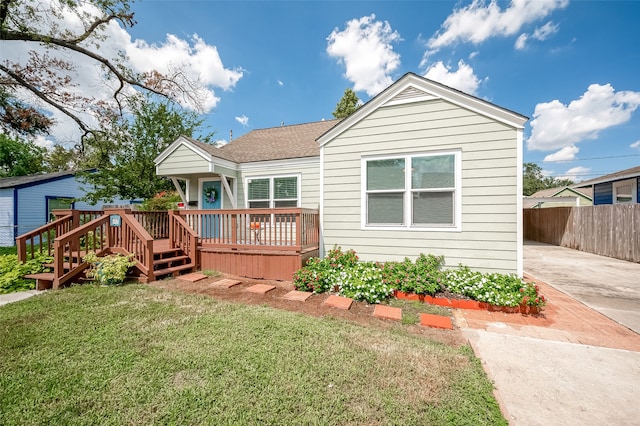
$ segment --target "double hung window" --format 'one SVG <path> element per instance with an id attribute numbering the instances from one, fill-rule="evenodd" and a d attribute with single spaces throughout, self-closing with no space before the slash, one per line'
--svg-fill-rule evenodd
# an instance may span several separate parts
<path id="1" fill-rule="evenodd" d="M 613 203 L 616 204 L 637 203 L 637 181 L 635 178 L 622 181 L 614 182 L 613 185 Z"/>
<path id="2" fill-rule="evenodd" d="M 247 180 L 248 202 L 248 208 L 275 208 L 298 207 L 299 201 L 298 176 L 284 176 L 282 177 L 252 178 Z"/>
<path id="3" fill-rule="evenodd" d="M 363 160 L 365 184 L 365 227 L 445 228 L 459 228 L 460 183 L 460 151 L 409 155 L 379 158 L 368 158 Z"/>

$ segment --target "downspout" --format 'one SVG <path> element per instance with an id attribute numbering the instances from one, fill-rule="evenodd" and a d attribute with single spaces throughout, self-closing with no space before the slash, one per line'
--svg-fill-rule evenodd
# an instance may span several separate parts
<path id="1" fill-rule="evenodd" d="M 318 257 L 323 259 L 324 255 L 324 244 L 323 231 L 324 209 L 324 144 L 320 148 L 320 186 L 319 209 L 319 250 Z"/>
<path id="2" fill-rule="evenodd" d="M 14 200 L 13 207 L 13 235 L 14 245 L 18 234 L 18 190 L 15 186 L 13 189 L 13 202 Z"/>

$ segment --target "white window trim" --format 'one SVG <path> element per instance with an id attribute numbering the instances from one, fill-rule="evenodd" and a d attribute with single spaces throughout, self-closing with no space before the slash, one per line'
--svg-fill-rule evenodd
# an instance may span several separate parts
<path id="1" fill-rule="evenodd" d="M 633 204 L 637 203 L 637 178 L 632 178 L 634 179 L 629 179 L 613 182 L 612 187 L 612 204 Z M 618 187 L 627 185 L 632 184 L 632 199 L 630 202 L 620 203 L 617 202 L 617 193 Z"/>
<path id="2" fill-rule="evenodd" d="M 406 153 L 378 156 L 363 156 L 361 159 L 361 230 L 423 231 L 444 232 L 462 232 L 462 179 L 461 174 L 462 154 L 462 150 L 447 150 L 445 151 L 431 151 Z M 411 206 L 412 201 L 411 178 L 411 173 L 405 173 L 405 187 L 402 191 L 404 192 L 404 225 L 371 225 L 367 224 L 367 192 L 366 188 L 367 176 L 367 162 L 373 160 L 379 160 L 405 158 L 405 164 L 408 164 L 408 159 L 412 157 L 420 157 L 439 156 L 441 155 L 454 155 L 455 178 L 454 201 L 454 224 L 450 226 L 446 225 L 440 226 L 433 226 L 411 225 L 411 218 L 412 211 Z"/>
<path id="3" fill-rule="evenodd" d="M 266 176 L 264 175 L 260 175 L 245 177 L 243 182 L 244 188 L 245 208 L 249 209 L 249 196 L 248 186 L 250 181 L 252 180 L 269 179 L 269 191 L 270 195 L 269 202 L 269 208 L 274 208 L 275 202 L 273 197 L 274 193 L 274 178 L 279 178 L 296 177 L 297 189 L 297 197 L 296 208 L 300 207 L 302 203 L 301 180 L 301 172 L 296 174 L 286 174 L 270 175 Z"/>

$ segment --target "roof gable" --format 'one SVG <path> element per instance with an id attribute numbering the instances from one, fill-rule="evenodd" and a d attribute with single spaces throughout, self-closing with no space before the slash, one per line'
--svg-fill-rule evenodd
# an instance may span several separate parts
<path id="1" fill-rule="evenodd" d="M 355 112 L 324 134 L 318 139 L 319 145 L 323 146 L 348 129 L 374 112 L 381 107 L 431 100 L 441 99 L 470 110 L 517 129 L 523 129 L 525 123 L 528 119 L 527 117 L 465 93 L 412 73 L 408 73 L 361 107 Z"/>

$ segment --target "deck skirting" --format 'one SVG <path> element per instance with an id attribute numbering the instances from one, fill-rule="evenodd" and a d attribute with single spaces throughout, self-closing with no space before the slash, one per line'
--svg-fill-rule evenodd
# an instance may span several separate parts
<path id="1" fill-rule="evenodd" d="M 290 250 L 262 250 L 258 249 L 246 250 L 232 250 L 227 248 L 199 247 L 200 270 L 215 270 L 220 272 L 243 277 L 257 279 L 267 279 L 285 281 L 292 281 L 294 273 L 303 266 L 310 257 L 318 256 L 318 248 L 301 252 Z"/>

